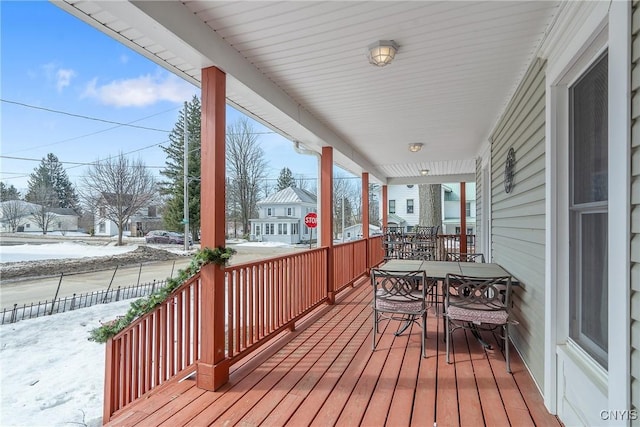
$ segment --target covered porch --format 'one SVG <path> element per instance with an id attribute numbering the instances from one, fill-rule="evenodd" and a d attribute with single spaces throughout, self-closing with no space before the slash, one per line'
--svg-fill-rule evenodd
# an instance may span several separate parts
<path id="1" fill-rule="evenodd" d="M 183 374 L 113 415 L 110 426 L 241 425 L 301 425 L 428 426 L 507 426 L 561 426 L 560 422 L 546 410 L 539 392 L 517 353 L 512 358 L 513 376 L 505 371 L 504 357 L 493 335 L 484 335 L 495 349 L 488 351 L 470 334 L 460 331 L 455 334 L 453 363 L 446 364 L 441 320 L 431 310 L 428 317 L 427 358 L 421 358 L 419 329 L 415 328 L 395 338 L 392 332 L 398 325 L 394 322 L 387 324 L 375 351 L 371 350 L 372 319 L 371 314 L 371 288 L 368 278 L 362 278 L 339 294 L 334 305 L 323 305 L 299 321 L 294 332 L 284 332 L 273 343 L 232 368 L 228 383 L 216 391 L 207 391 L 197 387 L 194 375 Z"/>
<path id="2" fill-rule="evenodd" d="M 140 319 L 108 343 L 104 421 L 201 425 L 210 423 L 271 424 L 325 423 L 350 425 L 391 423 L 455 425 L 556 424 L 555 414 L 568 425 L 628 424 L 638 417 L 637 342 L 638 318 L 638 167 L 639 142 L 630 140 L 637 116 L 637 67 L 631 88 L 631 71 L 640 57 L 635 40 L 640 27 L 638 2 L 523 1 L 519 2 L 238 2 L 228 1 L 106 2 L 65 0 L 55 3 L 202 89 L 201 165 L 202 246 L 215 247 L 225 245 L 225 154 L 226 108 L 231 105 L 294 143 L 299 148 L 318 157 L 319 248 L 301 254 L 227 268 L 209 265 L 151 314 Z M 394 338 L 387 333 L 375 353 L 369 347 L 367 273 L 383 260 L 381 238 L 369 237 L 369 215 L 362 215 L 363 240 L 333 245 L 333 169 L 336 164 L 362 179 L 362 212 L 369 212 L 369 183 L 381 184 L 382 226 L 388 223 L 388 186 L 476 181 L 476 250 L 508 270 L 522 285 L 514 293 L 514 376 L 507 376 L 500 353 L 486 354 L 459 332 L 453 365 L 442 364 L 441 334 L 431 316 L 427 360 L 419 360 L 415 334 Z M 365 48 L 378 45 L 397 47 L 392 64 L 372 67 Z M 583 189 L 598 202 L 574 209 L 571 185 Z M 588 149 L 581 150 L 574 135 L 587 135 Z M 584 113 L 584 120 L 573 120 L 576 111 Z"/>

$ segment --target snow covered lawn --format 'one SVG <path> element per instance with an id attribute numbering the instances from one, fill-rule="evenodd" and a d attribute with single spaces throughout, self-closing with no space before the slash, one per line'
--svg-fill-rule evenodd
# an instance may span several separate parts
<path id="1" fill-rule="evenodd" d="M 88 341 L 89 331 L 104 322 L 126 313 L 132 300 L 128 300 L 54 315 L 0 326 L 0 427 L 15 426 L 66 426 L 73 425 L 100 426 L 102 422 L 105 345 Z M 104 256 L 135 250 L 137 245 L 119 247 L 110 245 L 90 245 L 72 242 L 35 245 L 0 246 L 0 257 L 2 262 L 31 260 L 53 258 L 74 258 Z M 292 247 L 284 244 L 264 242 L 244 242 L 237 246 L 252 246 L 265 248 Z"/>
<path id="2" fill-rule="evenodd" d="M 102 423 L 105 345 L 88 341 L 89 331 L 104 322 L 123 314 L 128 310 L 131 300 L 113 303 L 0 326 L 0 367 L 1 377 L 0 426 L 50 426 L 77 425 L 98 426 Z"/>

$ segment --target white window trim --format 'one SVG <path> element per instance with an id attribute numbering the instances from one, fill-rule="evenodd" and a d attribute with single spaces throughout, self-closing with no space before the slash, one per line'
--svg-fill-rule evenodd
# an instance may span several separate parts
<path id="1" fill-rule="evenodd" d="M 568 172 L 566 166 L 568 159 L 568 88 L 603 51 L 608 48 L 609 134 L 609 206 L 617 209 L 609 209 L 609 338 L 608 371 L 605 376 L 608 395 L 608 409 L 631 409 L 630 372 L 630 269 L 630 198 L 630 80 L 630 58 L 631 6 L 629 2 L 610 2 L 608 16 L 595 12 L 587 18 L 584 28 L 592 29 L 590 33 L 582 31 L 579 37 L 574 37 L 564 51 L 548 63 L 546 82 L 546 137 L 545 148 L 546 214 L 545 335 L 544 402 L 550 412 L 556 413 L 558 395 L 556 353 L 558 345 L 568 342 L 566 349 L 578 357 L 585 357 L 572 349 L 568 336 L 568 325 L 562 312 L 568 303 L 567 288 L 556 284 L 569 283 L 568 265 Z M 609 420 L 608 425 L 629 425 L 628 419 L 615 422 Z M 602 373 L 593 368 L 594 380 L 603 380 Z"/>

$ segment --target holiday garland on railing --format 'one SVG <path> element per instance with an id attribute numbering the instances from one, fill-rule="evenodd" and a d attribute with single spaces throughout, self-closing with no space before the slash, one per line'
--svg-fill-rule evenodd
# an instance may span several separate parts
<path id="1" fill-rule="evenodd" d="M 105 343 L 110 338 L 114 336 L 124 329 L 136 319 L 151 311 L 167 299 L 171 294 L 175 290 L 190 278 L 199 272 L 202 267 L 207 264 L 212 263 L 222 266 L 226 265 L 229 261 L 232 255 L 236 253 L 235 249 L 220 247 L 214 249 L 208 248 L 203 248 L 195 253 L 189 265 L 183 270 L 179 270 L 177 277 L 167 279 L 166 285 L 160 288 L 148 296 L 134 301 L 126 314 L 114 320 L 104 323 L 100 326 L 90 331 L 90 335 L 89 340 L 101 343 Z"/>

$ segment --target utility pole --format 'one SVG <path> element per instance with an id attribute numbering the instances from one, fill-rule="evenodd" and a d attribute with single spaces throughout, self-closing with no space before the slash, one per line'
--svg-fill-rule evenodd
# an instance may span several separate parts
<path id="1" fill-rule="evenodd" d="M 341 216 L 342 236 L 342 240 L 343 244 L 345 240 L 344 238 L 345 220 L 344 216 L 345 210 L 344 204 L 345 202 L 344 195 L 343 193 L 341 200 Z"/>
<path id="2" fill-rule="evenodd" d="M 184 120 L 183 127 L 184 125 L 183 135 L 184 139 L 183 170 L 183 212 L 184 234 L 184 249 L 186 252 L 189 248 L 189 214 L 188 173 L 188 140 L 187 111 L 187 101 L 184 104 Z"/>

